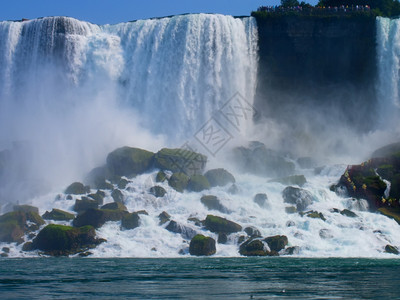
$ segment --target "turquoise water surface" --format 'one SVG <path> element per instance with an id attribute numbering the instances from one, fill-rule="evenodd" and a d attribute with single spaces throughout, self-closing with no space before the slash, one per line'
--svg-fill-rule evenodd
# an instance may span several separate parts
<path id="1" fill-rule="evenodd" d="M 21 258 L 0 260 L 0 298 L 5 299 L 51 299 L 55 298 L 70 299 L 98 298 L 111 299 L 115 298 L 160 299 L 265 299 L 276 298 L 299 299 L 400 299 L 400 283 L 399 274 L 400 260 L 386 259 L 353 259 L 331 258 L 325 259 L 285 258 L 207 258 L 151 259 L 119 258 L 101 259 L 79 258 Z"/>

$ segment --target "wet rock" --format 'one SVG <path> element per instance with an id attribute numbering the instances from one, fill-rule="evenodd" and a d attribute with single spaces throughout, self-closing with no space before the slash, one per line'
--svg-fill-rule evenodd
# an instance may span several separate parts
<path id="1" fill-rule="evenodd" d="M 129 177 L 133 177 L 139 174 L 142 174 L 151 170 L 152 168 L 154 157 L 154 153 L 141 149 L 137 148 L 125 147 L 116 149 L 107 156 L 107 167 L 110 171 L 112 175 L 124 176 Z"/>
<path id="2" fill-rule="evenodd" d="M 111 196 L 115 202 L 122 203 L 124 203 L 124 196 L 122 192 L 118 189 L 114 189 L 111 194 Z"/>
<path id="3" fill-rule="evenodd" d="M 161 197 L 165 197 L 163 196 L 167 193 L 166 191 L 163 187 L 159 186 L 154 186 L 152 187 L 151 187 L 149 191 L 150 193 L 151 194 L 158 198 Z"/>
<path id="4" fill-rule="evenodd" d="M 159 171 L 156 176 L 156 182 L 163 182 L 168 179 L 166 173 L 162 171 Z"/>
<path id="5" fill-rule="evenodd" d="M 27 242 L 25 243 L 24 243 L 22 247 L 22 251 L 28 252 L 31 251 L 35 250 L 33 244 L 33 242 Z"/>
<path id="6" fill-rule="evenodd" d="M 228 235 L 225 233 L 221 233 L 219 234 L 218 235 L 218 241 L 217 239 L 218 244 L 226 244 L 228 240 Z"/>
<path id="7" fill-rule="evenodd" d="M 10 253 L 10 248 L 6 247 L 3 247 L 2 250 L 4 253 Z"/>
<path id="8" fill-rule="evenodd" d="M 188 183 L 187 188 L 188 191 L 199 192 L 210 189 L 210 184 L 208 180 L 205 176 L 201 175 L 192 175 Z"/>
<path id="9" fill-rule="evenodd" d="M 286 227 L 291 227 L 296 226 L 295 222 L 290 220 L 286 222 Z"/>
<path id="10" fill-rule="evenodd" d="M 129 213 L 124 215 L 121 220 L 121 227 L 128 230 L 133 229 L 139 227 L 140 224 L 139 223 L 140 218 L 138 214 L 139 213 L 132 212 L 134 213 Z"/>
<path id="11" fill-rule="evenodd" d="M 288 214 L 293 214 L 297 212 L 297 208 L 294 206 L 288 206 L 290 207 L 285 207 L 285 212 Z"/>
<path id="12" fill-rule="evenodd" d="M 159 224 L 160 225 L 162 225 L 169 221 L 170 221 L 171 217 L 167 212 L 163 211 L 164 212 L 160 213 L 158 217 L 160 221 Z"/>
<path id="13" fill-rule="evenodd" d="M 285 249 L 280 253 L 283 255 L 298 255 L 300 252 L 300 247 L 298 246 L 291 246 L 293 247 L 289 247 Z"/>
<path id="14" fill-rule="evenodd" d="M 50 224 L 42 229 L 33 241 L 33 249 L 37 249 L 45 252 L 46 254 L 54 256 L 61 256 L 73 254 L 80 252 L 89 248 L 94 248 L 103 241 L 96 238 L 94 227 L 88 226 L 77 228 L 69 226 Z"/>
<path id="15" fill-rule="evenodd" d="M 204 195 L 206 196 L 202 196 L 200 200 L 202 204 L 210 210 L 216 210 L 224 213 L 228 213 L 229 211 L 226 207 L 221 204 L 219 199 L 215 196 L 211 195 Z"/>
<path id="16" fill-rule="evenodd" d="M 202 221 L 197 218 L 193 217 L 192 217 L 188 218 L 189 223 L 190 222 L 193 222 L 196 226 L 201 227 L 202 225 Z"/>
<path id="17" fill-rule="evenodd" d="M 119 202 L 114 202 L 106 204 L 101 207 L 102 210 L 114 210 L 127 211 L 127 209 L 125 205 Z"/>
<path id="18" fill-rule="evenodd" d="M 288 176 L 286 177 L 273 179 L 268 181 L 269 182 L 276 182 L 280 183 L 284 185 L 294 185 L 303 186 L 307 181 L 304 175 L 291 175 L 293 176 Z"/>
<path id="19" fill-rule="evenodd" d="M 39 209 L 36 207 L 28 205 L 16 205 L 13 207 L 13 211 L 18 211 L 26 213 L 30 213 L 30 212 L 34 213 L 39 214 Z"/>
<path id="20" fill-rule="evenodd" d="M 103 205 L 104 201 L 105 193 L 102 191 L 99 190 L 95 193 L 89 194 L 88 197 L 94 200 L 99 204 L 97 205 Z"/>
<path id="21" fill-rule="evenodd" d="M 140 214 L 145 215 L 149 215 L 147 211 L 145 210 L 140 210 L 136 212 L 136 213 L 140 215 Z"/>
<path id="22" fill-rule="evenodd" d="M 44 220 L 35 212 L 26 212 L 18 211 L 16 212 L 10 212 L 0 216 L 0 242 L 5 242 L 10 243 L 15 242 L 19 243 L 23 242 L 23 236 L 28 232 L 37 230 L 41 225 L 45 224 Z"/>
<path id="23" fill-rule="evenodd" d="M 247 227 L 243 230 L 251 237 L 261 237 L 261 234 L 259 230 L 254 227 Z"/>
<path id="24" fill-rule="evenodd" d="M 310 218 L 319 219 L 324 220 L 322 221 L 326 221 L 326 219 L 322 213 L 315 211 L 309 211 L 301 214 L 303 217 L 304 215 Z"/>
<path id="25" fill-rule="evenodd" d="M 319 236 L 323 239 L 330 239 L 334 237 L 332 233 L 329 229 L 321 229 L 319 232 Z"/>
<path id="26" fill-rule="evenodd" d="M 177 191 L 182 193 L 186 188 L 188 184 L 190 177 L 188 176 L 184 173 L 174 173 L 170 178 L 168 182 L 170 186 L 176 190 Z"/>
<path id="27" fill-rule="evenodd" d="M 229 188 L 227 192 L 230 194 L 235 195 L 239 193 L 240 191 L 236 184 L 232 184 Z"/>
<path id="28" fill-rule="evenodd" d="M 387 253 L 394 254 L 398 255 L 399 254 L 399 250 L 397 249 L 398 248 L 391 245 L 390 246 L 389 244 L 385 246 L 385 252 Z"/>
<path id="29" fill-rule="evenodd" d="M 218 168 L 220 169 L 214 169 L 207 171 L 204 175 L 207 179 L 210 184 L 211 187 L 222 186 L 224 186 L 230 183 L 235 183 L 235 179 L 233 175 L 224 169 L 222 168 Z"/>
<path id="30" fill-rule="evenodd" d="M 216 253 L 216 243 L 214 239 L 200 234 L 198 234 L 194 237 L 193 237 L 190 243 L 189 248 L 189 252 L 191 255 L 200 256 L 208 256 L 212 255 Z"/>
<path id="31" fill-rule="evenodd" d="M 79 213 L 80 213 L 87 210 L 87 209 L 98 208 L 99 205 L 97 201 L 95 200 L 90 199 L 86 197 L 82 197 L 82 199 L 77 199 L 73 208 L 73 210 Z"/>
<path id="32" fill-rule="evenodd" d="M 353 217 L 358 217 L 357 214 L 356 214 L 350 210 L 346 209 L 345 209 L 341 211 L 340 210 L 340 214 L 341 214 L 348 217 L 355 218 Z"/>
<path id="33" fill-rule="evenodd" d="M 99 228 L 109 221 L 120 221 L 124 215 L 128 213 L 127 211 L 116 209 L 89 209 L 84 212 L 78 215 L 73 221 L 73 225 L 76 227 L 80 227 L 89 225 L 95 228 Z"/>
<path id="34" fill-rule="evenodd" d="M 253 201 L 261 207 L 263 207 L 267 206 L 268 202 L 267 203 L 268 199 L 268 198 L 267 194 L 263 193 L 259 193 L 255 195 Z"/>
<path id="35" fill-rule="evenodd" d="M 90 187 L 83 184 L 79 182 L 75 182 L 68 186 L 64 192 L 66 194 L 77 195 L 86 194 L 90 192 Z"/>
<path id="36" fill-rule="evenodd" d="M 187 226 L 183 225 L 172 220 L 173 221 L 170 221 L 166 228 L 166 230 L 171 231 L 169 232 L 177 233 L 181 234 L 183 238 L 188 239 L 192 239 L 195 235 L 196 237 L 197 232 L 191 228 Z"/>
<path id="37" fill-rule="evenodd" d="M 248 240 L 240 245 L 239 249 L 239 253 L 244 256 L 264 256 L 268 255 L 263 242 L 261 240 L 257 239 L 248 239 Z"/>
<path id="38" fill-rule="evenodd" d="M 273 236 L 265 238 L 264 240 L 268 245 L 271 251 L 275 251 L 278 252 L 283 249 L 288 245 L 288 238 L 284 235 L 275 235 L 277 236 Z"/>
<path id="39" fill-rule="evenodd" d="M 42 218 L 46 220 L 65 221 L 69 221 L 75 218 L 75 216 L 71 213 L 59 209 L 55 209 L 53 208 L 51 212 L 46 211 L 43 215 Z"/>
<path id="40" fill-rule="evenodd" d="M 236 223 L 221 217 L 211 215 L 207 215 L 206 220 L 205 218 L 204 224 L 206 229 L 216 233 L 231 233 L 238 232 L 242 230 L 242 227 L 238 224 Z"/>
<path id="41" fill-rule="evenodd" d="M 129 183 L 129 181 L 123 178 L 118 182 L 118 188 L 124 190 L 127 186 Z"/>
<path id="42" fill-rule="evenodd" d="M 303 189 L 289 186 L 284 189 L 282 193 L 283 198 L 285 203 L 297 205 L 296 206 L 297 211 L 304 211 L 307 207 L 313 203 L 313 198 L 311 193 Z"/>

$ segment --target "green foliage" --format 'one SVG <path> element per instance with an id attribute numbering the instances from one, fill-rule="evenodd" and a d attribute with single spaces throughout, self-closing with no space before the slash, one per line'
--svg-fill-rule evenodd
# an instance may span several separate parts
<path id="1" fill-rule="evenodd" d="M 333 7 L 337 6 L 338 7 L 343 5 L 348 7 L 359 5 L 363 6 L 367 5 L 370 6 L 372 11 L 378 15 L 383 16 L 391 17 L 400 15 L 400 2 L 397 0 L 320 0 L 317 6 Z"/>
<path id="2" fill-rule="evenodd" d="M 281 6 L 286 7 L 295 7 L 300 5 L 299 1 L 295 0 L 281 0 Z"/>

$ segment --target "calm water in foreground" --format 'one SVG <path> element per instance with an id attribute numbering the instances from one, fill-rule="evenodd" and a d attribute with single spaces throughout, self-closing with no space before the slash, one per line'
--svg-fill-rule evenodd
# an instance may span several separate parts
<path id="1" fill-rule="evenodd" d="M 239 299 L 264 299 L 277 298 L 300 299 L 400 299 L 400 281 L 399 274 L 400 260 L 384 259 L 342 259 L 338 258 L 322 259 L 288 258 L 213 258 L 143 259 L 120 258 L 106 259 L 74 258 L 16 258 L 16 259 L 0 259 L 0 299 L 43 299 L 56 298 L 69 299 L 98 298 L 179 299 L 210 299 L 214 298 Z"/>

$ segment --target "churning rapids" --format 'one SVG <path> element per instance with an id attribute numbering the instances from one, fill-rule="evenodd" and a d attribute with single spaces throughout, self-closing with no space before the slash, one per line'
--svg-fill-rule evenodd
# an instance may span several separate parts
<path id="1" fill-rule="evenodd" d="M 78 195 L 69 200 L 64 195 L 58 196 L 70 182 L 81 180 L 94 167 L 104 164 L 106 155 L 116 148 L 127 145 L 157 151 L 164 146 L 177 147 L 193 139 L 196 134 L 236 92 L 241 94 L 250 108 L 253 103 L 257 82 L 257 25 L 253 18 L 237 18 L 219 15 L 197 14 L 100 26 L 66 17 L 51 17 L 22 22 L 0 21 L 0 150 L 14 147 L 22 155 L 14 164 L 13 172 L 2 175 L 1 180 L 5 183 L 0 190 L 0 203 L 5 214 L 8 202 L 38 206 L 41 214 L 54 208 L 71 211 Z M 180 234 L 167 231 L 165 225 L 159 226 L 158 215 L 163 211 L 168 212 L 174 220 L 198 232 L 218 239 L 217 235 L 188 222 L 188 218 L 195 217 L 202 220 L 209 214 L 215 214 L 236 222 L 244 227 L 255 226 L 263 236 L 286 235 L 290 246 L 299 246 L 297 256 L 312 257 L 392 257 L 383 251 L 386 244 L 400 246 L 400 227 L 395 221 L 379 214 L 369 212 L 366 201 L 340 197 L 328 189 L 330 185 L 336 183 L 346 168 L 346 164 L 332 164 L 322 167 L 316 176 L 313 169 L 302 169 L 296 162 L 296 173 L 306 175 L 307 181 L 303 188 L 312 193 L 313 203 L 309 208 L 323 213 L 326 221 L 286 213 L 282 196 L 283 184 L 268 182 L 269 178 L 239 173 L 224 158 L 224 148 L 215 158 L 198 144 L 195 148 L 209 156 L 208 168 L 223 167 L 234 174 L 239 192 L 233 195 L 227 192 L 230 186 L 213 188 L 205 193 L 216 195 L 230 212 L 225 213 L 208 210 L 199 200 L 204 193 L 191 192 L 179 193 L 165 183 L 159 184 L 168 192 L 164 197 L 156 198 L 147 191 L 154 185 L 157 171 L 134 177 L 123 191 L 126 206 L 130 212 L 146 209 L 148 215 L 140 215 L 140 226 L 131 230 L 120 230 L 120 222 L 108 222 L 96 231 L 99 237 L 108 240 L 91 251 L 93 257 L 178 257 L 188 255 L 189 240 Z M 371 137 L 384 136 L 383 141 L 390 141 L 389 137 L 398 136 L 394 123 L 399 104 L 399 65 L 400 21 L 379 18 L 377 22 L 378 32 L 379 89 L 382 112 L 385 120 Z M 260 125 L 254 126 L 249 118 L 241 123 L 239 129 L 231 127 L 231 144 L 239 144 L 246 140 L 252 140 L 253 130 L 260 130 Z M 238 241 L 243 232 L 229 235 L 227 244 L 217 244 L 216 256 L 239 256 Z M 10 256 L 37 256 L 38 252 L 21 252 L 22 245 L 1 243 L 0 247 L 10 247 Z M 261 207 L 252 200 L 257 193 L 267 193 L 268 205 Z M 333 208 L 350 209 L 357 214 L 356 219 L 332 212 Z M 340 163 L 358 163 L 369 157 L 358 157 L 358 161 L 346 161 Z M 114 201 L 108 191 L 104 203 Z"/>

